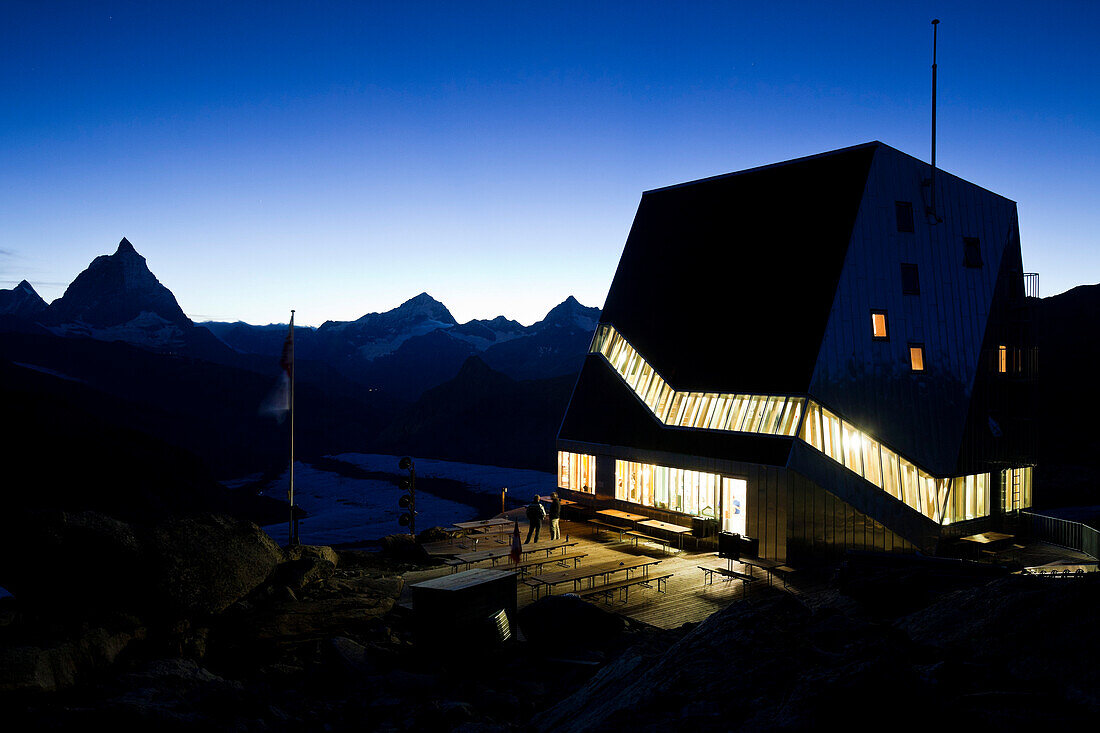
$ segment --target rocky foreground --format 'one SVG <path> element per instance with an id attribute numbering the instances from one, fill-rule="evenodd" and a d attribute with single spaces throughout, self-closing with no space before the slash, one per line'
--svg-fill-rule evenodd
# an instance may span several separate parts
<path id="1" fill-rule="evenodd" d="M 765 590 L 696 624 L 669 632 L 641 626 L 572 597 L 550 597 L 519 612 L 519 637 L 498 646 L 423 648 L 417 645 L 409 612 L 396 602 L 404 589 L 402 574 L 428 562 L 411 541 L 393 537 L 379 554 L 318 547 L 279 548 L 254 525 L 213 514 L 178 517 L 143 527 L 87 512 L 51 515 L 20 531 L 25 543 L 17 572 L 4 570 L 14 597 L 0 602 L 0 705 L 5 730 L 73 730 L 102 725 L 118 730 L 336 731 L 341 730 L 803 730 L 838 724 L 956 727 L 971 725 L 1013 730 L 1094 720 L 1099 711 L 1096 610 L 1100 595 L 1098 577 L 1057 581 L 1015 576 L 944 578 L 853 563 L 829 575 L 817 591 L 799 596 Z"/>

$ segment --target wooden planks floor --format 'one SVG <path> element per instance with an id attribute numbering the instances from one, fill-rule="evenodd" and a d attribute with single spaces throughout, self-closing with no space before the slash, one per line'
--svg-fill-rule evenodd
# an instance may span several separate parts
<path id="1" fill-rule="evenodd" d="M 704 585 L 704 574 L 697 566 L 725 567 L 725 561 L 717 558 L 713 550 L 696 551 L 690 538 L 685 540 L 685 550 L 674 549 L 667 555 L 662 547 L 644 543 L 635 548 L 631 541 L 620 542 L 616 534 L 602 531 L 597 538 L 590 524 L 561 520 L 562 536 L 580 543 L 572 550 L 589 554 L 580 561 L 582 566 L 643 556 L 660 559 L 661 563 L 651 568 L 651 573 L 659 574 L 674 573 L 665 586 L 665 592 L 659 593 L 655 584 L 651 587 L 633 586 L 624 599 L 618 594 L 610 601 L 597 601 L 600 606 L 641 622 L 662 628 L 675 628 L 689 622 L 698 622 L 731 603 L 742 600 L 744 593 L 741 580 L 726 580 L 716 575 L 713 584 Z M 798 592 L 793 584 L 787 589 L 777 578 L 770 584 L 763 571 L 735 564 L 736 571 L 754 574 L 757 579 L 749 584 L 747 596 L 751 598 L 770 593 Z M 443 567 L 407 573 L 405 577 L 408 585 L 449 573 L 449 568 Z M 517 598 L 520 609 L 534 601 L 530 588 L 520 583 Z M 542 536 L 542 542 L 548 542 L 549 529 L 547 525 Z M 508 569 L 507 559 L 496 564 L 499 569 Z M 474 567 L 494 567 L 488 560 Z M 558 587 L 557 593 L 567 592 L 566 588 Z M 549 573 L 554 566 L 547 566 L 544 571 Z"/>

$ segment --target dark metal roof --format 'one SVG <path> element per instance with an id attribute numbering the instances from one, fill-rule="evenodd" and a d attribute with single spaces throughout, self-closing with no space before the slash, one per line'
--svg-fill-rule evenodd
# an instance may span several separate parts
<path id="1" fill-rule="evenodd" d="M 786 465 L 793 439 L 789 437 L 665 427 L 661 425 L 601 356 L 589 355 L 585 361 L 559 434 L 559 439 L 689 455 L 782 466 Z"/>
<path id="2" fill-rule="evenodd" d="M 672 385 L 681 390 L 799 394 L 807 392 L 873 155 L 881 143 L 870 143 L 834 152 L 644 193 L 600 319 L 615 326 Z"/>

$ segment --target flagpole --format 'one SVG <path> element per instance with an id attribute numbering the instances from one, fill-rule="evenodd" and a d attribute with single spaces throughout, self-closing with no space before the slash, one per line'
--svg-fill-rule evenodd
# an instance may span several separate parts
<path id="1" fill-rule="evenodd" d="M 295 379 L 293 338 L 294 330 L 294 318 L 295 310 L 292 309 L 289 327 L 290 343 L 291 347 L 289 401 L 290 433 L 290 458 L 289 481 L 290 522 L 289 531 L 289 544 L 294 545 L 298 544 L 298 534 L 296 530 L 294 503 L 294 441 L 295 437 L 294 420 L 294 399 Z"/>

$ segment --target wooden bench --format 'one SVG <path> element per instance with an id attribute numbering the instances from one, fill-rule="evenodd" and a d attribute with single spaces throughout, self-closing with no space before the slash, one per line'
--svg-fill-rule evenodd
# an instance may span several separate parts
<path id="1" fill-rule="evenodd" d="M 587 521 L 594 527 L 597 538 L 601 529 L 618 532 L 620 541 L 624 541 L 624 536 L 629 530 L 626 528 L 596 519 L 591 519 Z"/>
<path id="2" fill-rule="evenodd" d="M 626 531 L 625 535 L 633 539 L 635 548 L 638 546 L 638 542 L 642 540 L 661 545 L 663 547 L 666 554 L 670 554 L 670 543 L 668 540 L 636 531 Z"/>
<path id="3" fill-rule="evenodd" d="M 747 584 L 758 580 L 754 576 L 736 571 L 726 567 L 716 567 L 696 566 L 704 572 L 704 585 L 712 585 L 715 573 L 727 579 L 740 579 L 742 583 L 743 597 L 747 596 Z"/>
<path id="4" fill-rule="evenodd" d="M 639 575 L 634 577 L 593 586 L 574 592 L 578 596 L 583 598 L 595 595 L 604 595 L 610 603 L 612 594 L 618 591 L 624 602 L 628 599 L 629 588 L 638 585 L 650 587 L 649 583 L 656 581 L 658 592 L 664 593 L 664 585 L 674 573 L 668 573 L 661 575 Z"/>
<path id="5" fill-rule="evenodd" d="M 525 575 L 530 568 L 536 568 L 536 572 L 540 572 L 543 566 L 552 563 L 558 563 L 564 565 L 572 559 L 574 568 L 578 566 L 579 560 L 588 556 L 588 553 L 580 552 L 567 552 L 559 555 L 551 555 L 547 557 L 526 559 L 517 564 L 510 564 L 508 568 L 520 571 L 521 576 Z"/>

